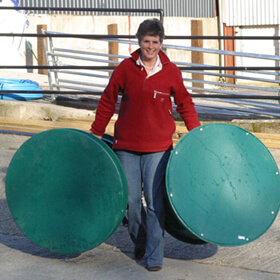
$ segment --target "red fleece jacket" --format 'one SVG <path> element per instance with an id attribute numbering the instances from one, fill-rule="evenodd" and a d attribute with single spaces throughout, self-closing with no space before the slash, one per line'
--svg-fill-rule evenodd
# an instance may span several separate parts
<path id="1" fill-rule="evenodd" d="M 149 77 L 144 68 L 136 63 L 139 57 L 140 50 L 137 50 L 128 58 L 122 61 L 119 66 L 115 69 L 109 82 L 100 99 L 96 114 L 95 120 L 92 125 L 91 130 L 94 134 L 103 135 L 106 127 L 115 111 L 116 104 L 119 92 L 122 93 L 120 108 L 117 120 L 115 126 L 113 149 L 121 149 L 142 152 L 155 152 L 167 150 L 172 144 L 172 137 L 175 130 L 175 125 L 172 112 L 172 107 L 171 96 L 174 97 L 174 101 L 177 106 L 176 110 L 180 115 L 184 121 L 188 130 L 191 130 L 200 125 L 193 102 L 183 83 L 181 72 L 175 64 L 171 63 L 168 57 L 160 50 L 159 55 L 160 59 L 163 66 L 161 71 Z"/>

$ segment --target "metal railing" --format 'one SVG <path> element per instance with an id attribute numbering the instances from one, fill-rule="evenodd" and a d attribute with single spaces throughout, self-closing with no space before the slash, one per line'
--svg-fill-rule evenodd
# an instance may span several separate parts
<path id="1" fill-rule="evenodd" d="M 174 61 L 183 73 L 186 87 L 190 92 L 195 101 L 197 109 L 201 116 L 210 117 L 223 114 L 224 118 L 280 118 L 279 99 L 279 79 L 280 73 L 279 56 L 263 55 L 248 53 L 241 53 L 202 48 L 198 48 L 164 44 L 165 50 L 179 50 L 185 52 L 202 52 L 206 54 L 213 54 L 222 57 L 227 55 L 275 61 L 275 67 L 263 67 L 261 61 L 257 67 L 226 67 L 213 65 L 197 64 Z M 115 66 L 108 66 L 109 63 L 119 64 L 113 58 L 123 59 L 128 56 L 115 55 L 95 52 L 88 52 L 54 47 L 53 38 L 58 37 L 97 40 L 97 41 L 116 42 L 120 44 L 137 44 L 130 35 L 100 35 L 78 34 L 69 34 L 54 32 L 46 32 L 42 34 L 0 34 L 0 36 L 27 37 L 41 37 L 48 38 L 49 52 L 45 40 L 45 51 L 47 59 L 47 65 L 6 66 L 0 64 L 0 69 L 48 69 L 50 89 L 43 92 L 54 95 L 61 94 L 72 94 L 76 96 L 83 95 L 99 96 L 103 90 Z M 222 40 L 229 39 L 240 40 L 244 39 L 263 40 L 279 40 L 280 36 L 245 36 L 241 37 L 235 36 L 166 36 L 166 39 L 178 40 L 187 39 Z M 225 83 L 224 78 L 230 78 L 268 84 L 270 86 L 255 86 Z M 47 11 L 69 10 L 69 8 L 60 8 L 12 7 L 0 7 L 0 9 L 42 10 Z M 160 14 L 160 18 L 163 22 L 163 10 L 149 10 L 129 9 L 130 12 L 154 12 Z M 201 80 L 190 78 L 191 74 L 202 74 L 205 78 Z M 226 70 L 238 71 L 238 75 L 225 73 Z M 201 84 L 201 87 L 191 85 L 192 83 Z M 66 60 L 77 61 L 70 63 Z M 129 11 L 127 9 L 120 10 Z"/>
<path id="2" fill-rule="evenodd" d="M 280 79 L 274 78 L 280 76 L 279 67 L 220 67 L 212 65 L 198 64 L 189 63 L 178 61 L 172 61 L 179 67 L 183 74 L 190 75 L 194 73 L 204 75 L 204 77 L 212 77 L 212 79 L 195 80 L 190 77 L 183 77 L 185 85 L 195 100 L 196 106 L 201 115 L 208 119 L 222 114 L 223 119 L 242 118 L 280 118 L 279 95 L 278 96 Z M 108 66 L 109 63 L 117 65 L 128 56 L 122 55 L 117 55 L 55 47 L 52 37 L 48 37 L 49 45 L 49 52 L 45 41 L 45 54 L 47 58 L 47 65 L 52 67 L 48 69 L 49 81 L 49 86 L 51 90 L 57 89 L 62 95 L 66 91 L 72 90 L 77 91 L 76 98 L 79 98 L 80 93 L 98 96 L 101 94 L 107 84 L 110 77 L 110 73 L 116 67 Z M 280 56 L 266 55 L 248 53 L 224 51 L 211 49 L 166 44 L 162 45 L 165 51 L 176 50 L 191 52 L 195 51 L 213 54 L 221 56 L 229 55 L 233 55 L 241 57 L 251 57 L 262 60 L 273 60 L 276 64 L 280 61 Z M 110 38 L 110 35 L 95 37 L 93 34 L 92 40 L 111 42 L 115 42 L 121 44 L 138 44 L 136 40 Z M 266 86 L 255 86 L 243 84 L 235 84 L 225 83 L 224 78 L 228 77 L 266 84 Z M 243 71 L 243 75 L 239 74 L 235 75 L 225 73 L 224 70 L 231 70 Z M 202 87 L 192 87 L 193 82 L 204 85 Z M 45 35 L 59 34 L 56 33 L 44 31 Z M 78 69 L 77 64 L 83 64 L 83 69 Z M 269 76 L 264 78 L 257 75 L 264 75 Z M 118 61 L 112 60 L 112 58 L 118 58 Z M 254 77 L 249 75 L 254 73 Z"/>

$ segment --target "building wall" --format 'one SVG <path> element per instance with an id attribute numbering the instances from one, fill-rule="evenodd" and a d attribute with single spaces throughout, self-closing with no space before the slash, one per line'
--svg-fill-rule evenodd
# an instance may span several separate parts
<path id="1" fill-rule="evenodd" d="M 19 37 L 0 37 L 0 64 L 5 65 L 25 65 L 25 43 L 23 38 Z M 28 22 L 26 16 L 22 13 L 15 10 L 0 10 L 0 33 L 22 33 L 26 31 L 27 26 Z M 13 7 L 13 3 L 9 1 L 0 1 L 0 7 L 9 6 Z"/>
<path id="2" fill-rule="evenodd" d="M 279 40 L 236 40 L 236 52 L 252 53 L 257 54 L 253 57 L 237 57 L 237 66 L 252 66 L 261 67 L 259 66 L 268 67 L 279 67 L 280 58 L 279 53 Z M 268 36 L 279 36 L 279 25 L 266 25 L 262 26 L 244 26 L 236 28 L 236 35 L 239 36 L 261 36 L 259 35 Z M 252 77 L 257 78 L 272 79 L 274 77 L 270 75 L 252 73 L 248 73 L 240 72 L 240 75 Z M 261 58 L 266 55 L 270 56 L 268 57 L 273 57 L 273 59 L 263 59 Z M 275 75 L 275 79 L 279 80 L 279 76 Z"/>
<path id="3" fill-rule="evenodd" d="M 107 29 L 109 24 L 118 24 L 118 34 L 123 35 L 135 35 L 139 24 L 147 17 L 111 16 L 92 16 L 58 15 L 29 15 L 28 19 L 30 23 L 27 33 L 36 33 L 38 25 L 46 24 L 49 31 L 60 32 L 74 34 L 109 34 Z M 176 18 L 170 17 L 165 17 L 164 24 L 166 35 L 182 36 L 191 35 L 191 20 L 202 20 L 203 24 L 203 31 L 205 35 L 218 35 L 217 22 L 217 18 L 184 18 L 180 17 Z M 55 47 L 75 49 L 88 51 L 108 53 L 108 42 L 104 41 L 91 40 L 68 38 L 54 38 Z M 173 61 L 191 62 L 191 51 L 171 50 L 167 53 Z M 137 49 L 139 45 L 119 44 L 119 54 L 128 56 L 130 51 Z M 204 53 L 204 63 L 212 65 L 219 65 L 219 59 L 217 55 Z M 164 44 L 169 44 L 181 46 L 191 46 L 191 40 L 164 40 Z M 218 49 L 219 47 L 218 40 L 204 40 L 204 47 L 207 48 Z M 32 45 L 34 53 L 37 53 L 37 38 L 28 38 Z M 132 41 L 136 42 L 136 38 Z"/>
<path id="4" fill-rule="evenodd" d="M 236 36 L 279 36 L 280 14 L 280 0 L 219 0 L 220 14 L 220 26 L 225 25 L 230 28 L 233 27 Z M 274 66 L 279 67 L 279 40 L 269 39 L 271 40 L 236 40 L 236 47 L 235 51 L 240 52 L 255 54 L 255 57 L 237 57 L 236 62 L 236 66 Z M 269 78 L 269 76 L 252 73 L 246 73 L 246 76 L 260 76 L 263 78 Z M 262 59 L 261 55 L 266 55 L 275 56 L 274 59 Z M 242 71 L 238 75 L 245 75 Z M 222 31 L 220 35 L 224 35 Z"/>
<path id="5" fill-rule="evenodd" d="M 98 0 L 18 0 L 21 6 L 26 7 L 54 7 L 77 8 L 96 8 L 135 9 L 164 9 L 164 16 L 179 17 L 215 17 L 215 0 L 172 0 L 174 1 L 166 0 Z M 72 14 L 76 15 L 83 14 L 99 14 L 101 13 L 94 13 L 74 11 L 72 12 L 56 12 L 54 13 Z M 120 13 L 114 12 L 107 13 L 103 12 L 101 14 L 104 15 L 112 14 L 115 15 L 120 15 Z M 128 15 L 128 13 L 121 13 L 121 15 Z M 138 13 L 135 15 L 143 15 L 143 13 Z M 50 12 L 43 12 L 44 13 L 50 14 Z M 42 12 L 35 12 L 37 14 Z"/>
<path id="6" fill-rule="evenodd" d="M 276 25 L 280 24 L 280 0 L 220 0 L 220 4 L 223 8 L 222 7 L 223 22 L 228 26 L 257 26 L 272 25 Z"/>

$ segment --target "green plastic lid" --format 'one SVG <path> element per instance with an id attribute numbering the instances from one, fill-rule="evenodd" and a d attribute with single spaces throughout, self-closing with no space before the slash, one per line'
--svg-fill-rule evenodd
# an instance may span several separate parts
<path id="1" fill-rule="evenodd" d="M 40 246 L 54 252 L 64 254 L 77 254 L 94 248 L 111 236 L 120 224 L 124 216 L 127 205 L 127 183 L 123 169 L 117 157 L 107 144 L 86 132 L 72 129 L 56 129 L 43 132 L 34 136 L 25 142 L 18 150 L 12 159 L 7 172 L 6 183 L 6 192 L 8 204 L 12 215 L 16 223 L 23 233 L 35 243 Z"/>
<path id="2" fill-rule="evenodd" d="M 246 244 L 256 239 L 266 232 L 276 218 L 279 209 L 280 197 L 280 177 L 278 168 L 271 154 L 261 141 L 249 132 L 239 127 L 229 124 L 213 123 L 196 128 L 184 136 L 175 147 L 169 159 L 166 175 L 166 185 L 169 204 L 178 220 L 179 224 L 178 229 L 182 230 L 182 226 L 201 240 L 221 246 L 237 246 Z M 173 230 L 175 235 L 181 233 L 174 226 Z"/>

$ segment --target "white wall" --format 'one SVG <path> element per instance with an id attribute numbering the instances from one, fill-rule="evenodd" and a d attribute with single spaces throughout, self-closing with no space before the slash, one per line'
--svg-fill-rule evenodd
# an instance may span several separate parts
<path id="1" fill-rule="evenodd" d="M 239 56 L 236 57 L 236 64 L 239 66 L 250 66 L 261 67 L 259 66 L 268 67 L 279 67 L 280 56 L 279 55 L 279 40 L 236 40 L 236 51 L 239 52 L 254 54 L 253 57 Z M 279 25 L 269 25 L 265 26 L 244 26 L 236 29 L 236 36 L 279 36 Z M 279 80 L 279 76 L 275 75 L 276 76 L 270 75 L 260 74 L 245 72 L 238 72 L 238 75 L 257 78 L 268 79 L 275 79 Z M 262 54 L 263 56 L 267 55 L 268 57 L 266 59 L 262 59 Z M 270 56 L 274 59 L 269 59 Z"/>
<path id="2" fill-rule="evenodd" d="M 275 25 L 280 25 L 280 0 L 219 0 L 220 6 L 224 7 L 222 12 L 223 20 L 228 26 L 252 26 Z"/>
<path id="3" fill-rule="evenodd" d="M 0 65 L 25 65 L 25 40 L 20 37 L 0 37 Z M 27 26 L 27 20 L 25 15 L 15 10 L 0 10 L 0 33 L 22 33 L 26 30 Z M 0 6 L 14 6 L 11 1 L 6 0 L 1 2 Z"/>

